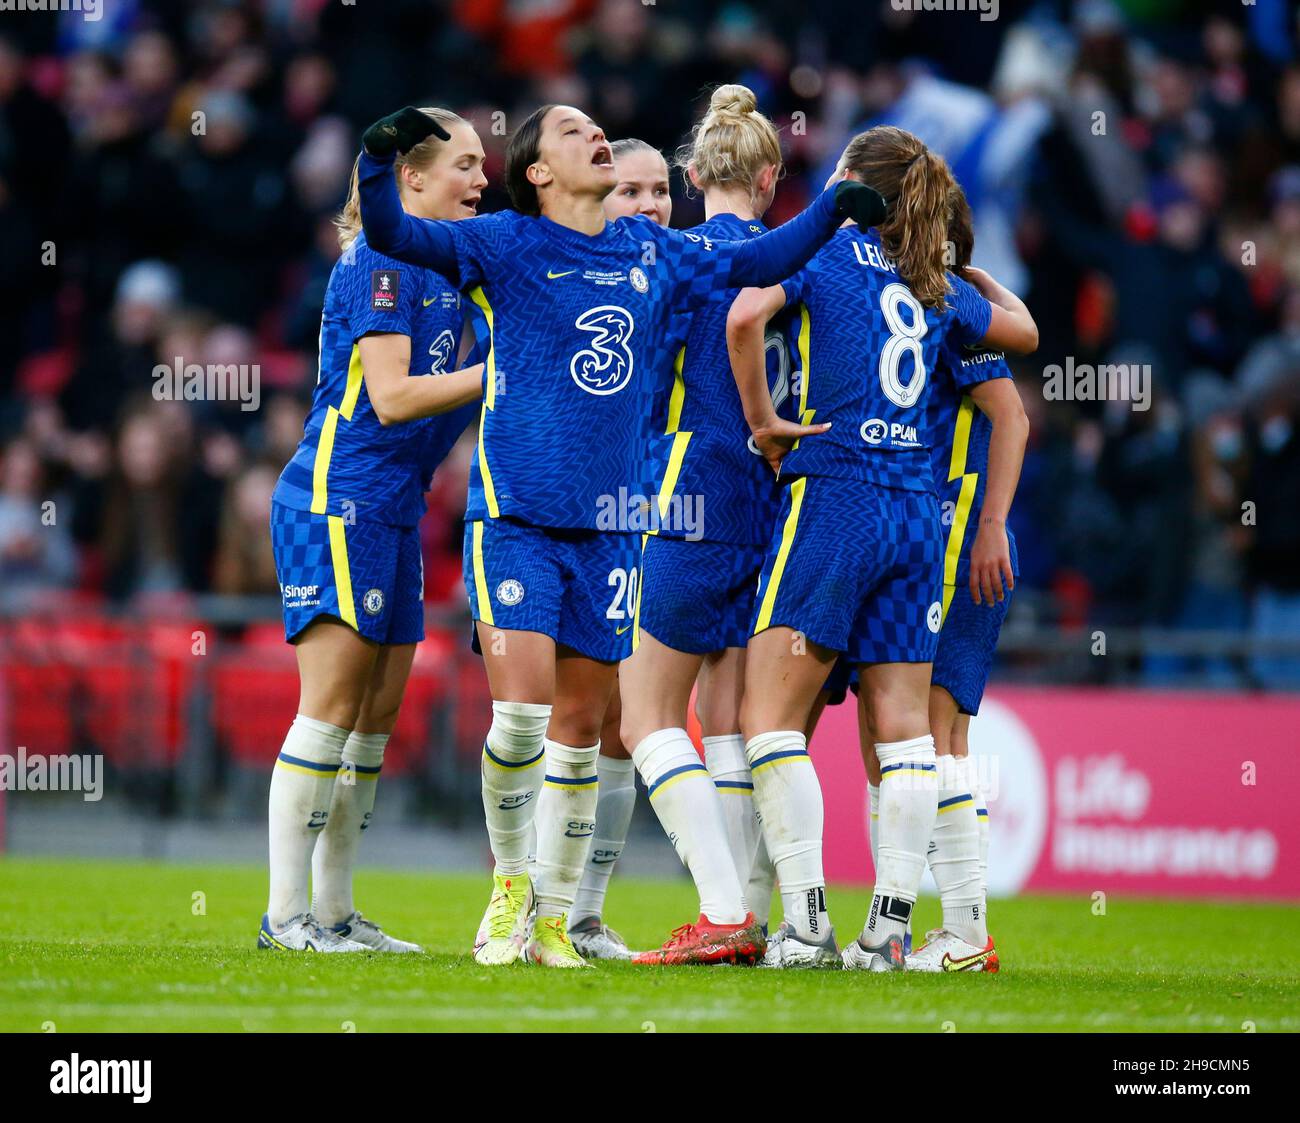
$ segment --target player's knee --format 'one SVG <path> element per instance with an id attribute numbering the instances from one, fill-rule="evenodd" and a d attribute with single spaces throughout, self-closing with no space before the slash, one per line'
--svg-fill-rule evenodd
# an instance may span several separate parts
<path id="1" fill-rule="evenodd" d="M 362 689 L 348 689 L 345 684 L 332 689 L 314 689 L 304 682 L 297 711 L 300 715 L 350 731 L 355 728 L 362 710 L 364 696 Z"/>
<path id="2" fill-rule="evenodd" d="M 375 703 L 368 697 L 360 709 L 353 727 L 356 732 L 372 734 L 392 734 L 400 709 L 400 700 L 391 704 Z"/>
<path id="3" fill-rule="evenodd" d="M 578 700 L 562 701 L 557 700 L 553 708 L 550 723 L 550 738 L 563 744 L 575 746 L 585 746 L 593 744 L 599 740 L 604 719 L 604 713 L 600 708 Z"/>
<path id="4" fill-rule="evenodd" d="M 867 706 L 874 743 L 889 743 L 908 740 L 929 733 L 929 713 L 924 701 L 912 698 L 907 692 L 885 688 L 872 690 L 867 701 Z"/>
<path id="5" fill-rule="evenodd" d="M 719 699 L 697 693 L 695 711 L 703 736 L 723 736 L 736 733 L 740 728 L 740 707 L 736 700 L 731 698 Z"/>

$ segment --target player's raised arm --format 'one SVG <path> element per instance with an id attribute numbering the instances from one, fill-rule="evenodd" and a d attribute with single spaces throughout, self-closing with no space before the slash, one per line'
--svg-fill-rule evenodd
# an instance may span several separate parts
<path id="1" fill-rule="evenodd" d="M 967 266 L 963 275 L 990 303 L 992 312 L 987 331 L 981 342 L 988 347 L 1023 355 L 1032 353 L 1037 349 L 1039 338 L 1037 326 L 1026 305 L 1013 293 L 1000 284 L 988 273 L 972 266 Z"/>
<path id="2" fill-rule="evenodd" d="M 361 216 L 367 243 L 375 250 L 409 263 L 432 268 L 454 279 L 458 276 L 458 257 L 449 222 L 412 217 L 402 206 L 393 174 L 393 163 L 397 153 L 407 151 L 432 134 L 445 141 L 449 135 L 437 121 L 415 108 L 409 106 L 372 124 L 363 134 L 363 150 L 358 163 L 358 180 Z"/>
<path id="3" fill-rule="evenodd" d="M 728 314 L 726 333 L 732 369 L 745 415 L 758 449 L 773 470 L 779 474 L 781 460 L 798 438 L 824 433 L 830 424 L 802 425 L 782 418 L 775 412 L 767 379 L 764 335 L 767 322 L 786 305 L 787 295 L 784 287 L 777 285 L 764 289 L 751 288 L 743 290 L 734 301 Z"/>
<path id="4" fill-rule="evenodd" d="M 984 501 L 975 540 L 971 552 L 969 588 L 974 603 L 1001 601 L 1014 587 L 1014 576 L 1006 527 L 1010 508 L 1018 485 L 1029 431 L 1029 422 L 1018 391 L 1011 378 L 999 377 L 975 384 L 967 390 L 977 406 L 992 422 L 992 431 L 989 442 Z"/>
<path id="5" fill-rule="evenodd" d="M 750 286 L 762 288 L 776 284 L 800 270 L 846 220 L 854 220 L 863 231 L 883 220 L 886 213 L 886 202 L 876 190 L 860 182 L 842 180 L 829 187 L 801 213 L 781 226 L 759 237 L 740 244 L 731 259 L 728 281 L 729 286 Z"/>
<path id="6" fill-rule="evenodd" d="M 448 373 L 425 377 L 412 377 L 410 373 L 411 357 L 410 335 L 383 333 L 363 336 L 358 344 L 366 390 L 380 424 L 385 427 L 399 423 L 443 414 L 480 399 L 485 365 L 481 363 Z"/>

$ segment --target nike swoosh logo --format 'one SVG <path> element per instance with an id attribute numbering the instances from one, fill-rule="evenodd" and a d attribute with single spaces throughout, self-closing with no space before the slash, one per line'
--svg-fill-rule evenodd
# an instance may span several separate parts
<path id="1" fill-rule="evenodd" d="M 620 636 L 628 631 L 632 626 L 631 624 L 616 629 L 616 635 Z"/>
<path id="2" fill-rule="evenodd" d="M 434 297 L 423 301 L 423 306 L 426 307 L 430 306 L 438 297 Z"/>
<path id="3" fill-rule="evenodd" d="M 949 954 L 945 953 L 942 963 L 944 972 L 954 972 L 966 970 L 987 960 L 992 953 L 988 949 L 965 958 L 959 959 L 952 959 Z"/>
<path id="4" fill-rule="evenodd" d="M 558 273 L 548 270 L 547 275 L 548 279 L 556 279 L 576 273 L 576 270 L 572 270 Z"/>
<path id="5" fill-rule="evenodd" d="M 611 864 L 617 861 L 619 859 L 613 858 L 603 859 L 593 858 L 591 860 L 592 864 Z"/>

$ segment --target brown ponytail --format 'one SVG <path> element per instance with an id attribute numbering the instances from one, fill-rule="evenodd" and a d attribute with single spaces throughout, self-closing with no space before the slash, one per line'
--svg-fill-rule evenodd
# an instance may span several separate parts
<path id="1" fill-rule="evenodd" d="M 944 309 L 950 286 L 946 274 L 945 243 L 948 238 L 950 201 L 956 183 L 944 158 L 930 151 L 916 136 L 893 126 L 879 126 L 853 137 L 841 159 L 841 167 L 880 192 L 888 206 L 886 220 L 877 227 L 885 252 L 895 263 L 900 274 L 923 305 L 938 310 Z"/>

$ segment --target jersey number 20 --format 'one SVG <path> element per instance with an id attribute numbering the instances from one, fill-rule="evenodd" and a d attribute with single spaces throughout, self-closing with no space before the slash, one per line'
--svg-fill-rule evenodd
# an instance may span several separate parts
<path id="1" fill-rule="evenodd" d="M 638 571 L 636 567 L 625 569 L 620 567 L 610 571 L 607 584 L 616 590 L 614 597 L 606 610 L 606 618 L 612 620 L 630 619 L 634 617 L 637 595 Z"/>
<path id="2" fill-rule="evenodd" d="M 921 305 L 907 287 L 898 283 L 891 283 L 884 288 L 880 295 L 881 310 L 890 334 L 880 354 L 878 365 L 879 376 L 883 393 L 893 403 L 901 408 L 910 408 L 918 402 L 925 388 L 927 373 L 924 366 L 921 339 L 926 334 L 927 326 Z M 900 380 L 900 367 L 903 356 L 910 353 L 914 361 L 912 377 L 906 384 Z M 904 306 L 911 312 L 911 324 L 907 323 L 899 313 Z"/>

